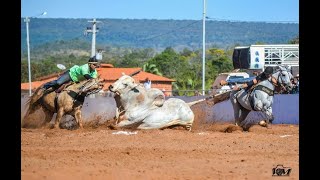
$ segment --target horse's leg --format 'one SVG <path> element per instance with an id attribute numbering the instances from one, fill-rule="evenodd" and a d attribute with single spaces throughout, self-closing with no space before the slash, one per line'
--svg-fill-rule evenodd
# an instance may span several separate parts
<path id="1" fill-rule="evenodd" d="M 261 100 L 256 98 L 255 100 L 257 103 L 256 102 L 254 109 L 255 107 L 255 110 L 261 111 L 265 113 L 267 117 L 267 118 L 266 122 L 265 120 L 261 120 L 258 124 L 264 127 L 268 127 L 267 126 L 270 121 L 271 124 L 274 119 L 273 115 L 272 114 L 272 101 L 273 101 L 269 96 L 268 100 L 264 100 L 264 101 Z"/>
<path id="2" fill-rule="evenodd" d="M 245 131 L 249 131 L 247 130 L 251 127 L 252 123 L 248 120 L 246 120 L 246 118 L 248 115 L 250 111 L 251 110 L 248 110 L 242 107 L 240 107 L 240 115 L 239 119 L 240 125 L 243 129 Z"/>
<path id="3" fill-rule="evenodd" d="M 83 126 L 81 116 L 81 110 L 79 109 L 77 109 L 75 113 L 75 117 L 76 121 L 79 126 L 79 128 L 81 128 L 82 130 Z"/>
<path id="4" fill-rule="evenodd" d="M 50 122 L 52 118 L 54 113 L 50 111 L 45 108 L 43 108 L 43 110 L 45 114 L 45 121 L 46 123 Z"/>
<path id="5" fill-rule="evenodd" d="M 60 122 L 61 119 L 64 114 L 64 109 L 62 108 L 60 108 L 57 113 L 57 114 L 54 125 L 53 127 L 51 126 L 52 129 L 54 127 L 55 128 L 59 128 Z"/>
<path id="6" fill-rule="evenodd" d="M 238 102 L 236 98 L 236 93 L 237 93 L 236 91 L 232 91 L 230 94 L 230 97 L 231 103 L 233 107 L 234 113 L 235 123 L 236 125 L 240 125 L 241 122 L 240 117 L 241 111 L 240 113 L 241 109 L 240 110 L 241 106 Z"/>
<path id="7" fill-rule="evenodd" d="M 267 107 L 266 113 L 268 117 L 269 122 L 272 123 L 274 119 L 274 117 L 272 113 L 272 107 L 271 105 L 268 109 Z"/>

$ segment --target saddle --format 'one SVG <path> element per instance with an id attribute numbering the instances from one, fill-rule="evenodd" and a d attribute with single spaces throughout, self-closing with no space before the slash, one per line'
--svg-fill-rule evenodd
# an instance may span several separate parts
<path id="1" fill-rule="evenodd" d="M 67 82 L 69 83 L 62 84 L 62 85 L 54 91 L 57 93 L 59 93 L 67 87 L 73 84 L 73 82 Z"/>

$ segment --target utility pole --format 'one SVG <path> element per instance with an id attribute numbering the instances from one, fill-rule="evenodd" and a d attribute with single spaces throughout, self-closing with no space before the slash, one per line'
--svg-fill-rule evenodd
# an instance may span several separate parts
<path id="1" fill-rule="evenodd" d="M 99 28 L 96 27 L 96 23 L 98 23 L 101 21 L 96 21 L 95 17 L 93 20 L 94 21 L 89 21 L 87 22 L 92 22 L 92 29 L 91 27 L 87 27 L 87 28 L 84 33 L 86 36 L 88 33 L 92 33 L 92 44 L 91 57 L 95 56 L 96 54 L 96 33 L 99 32 Z"/>
<path id="2" fill-rule="evenodd" d="M 31 74 L 31 70 L 30 55 L 30 51 L 29 34 L 29 27 L 30 17 L 27 16 L 24 21 L 25 23 L 26 21 L 26 31 L 27 37 L 26 39 L 27 43 L 27 47 L 28 63 L 28 72 L 29 88 L 29 96 L 33 95 L 32 94 L 32 92 L 31 88 L 32 90 Z M 42 13 L 41 14 L 36 16 L 33 16 L 30 18 L 35 17 L 44 16 L 48 13 L 46 11 Z"/>
<path id="3" fill-rule="evenodd" d="M 27 47 L 28 61 L 28 72 L 29 88 L 29 96 L 33 95 L 32 94 L 31 89 L 32 89 L 31 80 L 31 71 L 30 58 L 30 54 L 29 39 L 29 21 L 30 23 L 29 17 L 26 17 L 25 19 L 26 25 L 27 41 L 26 39 L 27 43 Z"/>
<path id="4" fill-rule="evenodd" d="M 203 64 L 202 69 L 203 69 L 202 72 L 202 95 L 205 95 L 205 27 L 206 11 L 206 3 L 205 1 L 207 0 L 203 0 L 203 46 L 202 50 L 203 48 L 202 57 L 202 66 Z"/>

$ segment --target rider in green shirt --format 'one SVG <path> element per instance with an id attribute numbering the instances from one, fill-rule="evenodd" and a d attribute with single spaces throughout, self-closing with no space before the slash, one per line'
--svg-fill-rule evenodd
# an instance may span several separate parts
<path id="1" fill-rule="evenodd" d="M 75 65 L 67 71 L 62 74 L 58 79 L 48 82 L 47 83 L 43 85 L 43 90 L 48 90 L 51 86 L 54 90 L 57 89 L 63 84 L 71 81 L 76 82 L 76 83 L 87 79 L 96 78 L 98 77 L 98 74 L 96 68 L 97 66 L 98 68 L 99 64 L 95 56 L 89 59 L 88 63 L 80 66 L 76 65 Z"/>

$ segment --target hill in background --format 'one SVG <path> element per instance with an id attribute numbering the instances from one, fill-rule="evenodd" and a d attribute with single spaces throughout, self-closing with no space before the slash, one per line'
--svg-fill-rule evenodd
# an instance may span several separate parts
<path id="1" fill-rule="evenodd" d="M 158 50 L 162 50 L 167 47 L 172 47 L 177 50 L 181 50 L 186 47 L 193 50 L 202 48 L 202 20 L 158 20 L 136 19 L 96 19 L 102 22 L 97 24 L 99 31 L 96 37 L 97 46 L 103 49 L 107 46 L 134 48 L 152 48 Z M 206 20 L 206 44 L 209 46 L 215 46 L 220 48 L 224 48 L 232 46 L 236 44 L 243 45 L 247 45 L 254 44 L 258 42 L 262 42 L 266 44 L 285 44 L 299 35 L 299 24 L 291 23 L 274 23 L 240 22 L 214 21 Z M 75 19 L 53 18 L 31 18 L 29 26 L 30 44 L 31 48 L 49 48 L 49 44 L 60 42 L 56 49 L 48 49 L 46 50 L 58 51 L 69 47 L 60 46 L 64 42 L 77 39 L 75 42 L 84 42 L 73 44 L 72 49 L 84 49 L 89 52 L 91 49 L 91 34 L 84 36 L 84 30 L 88 27 L 92 27 L 92 23 L 87 22 L 93 19 Z M 21 47 L 24 52 L 26 48 L 26 25 L 23 18 L 21 18 Z"/>

